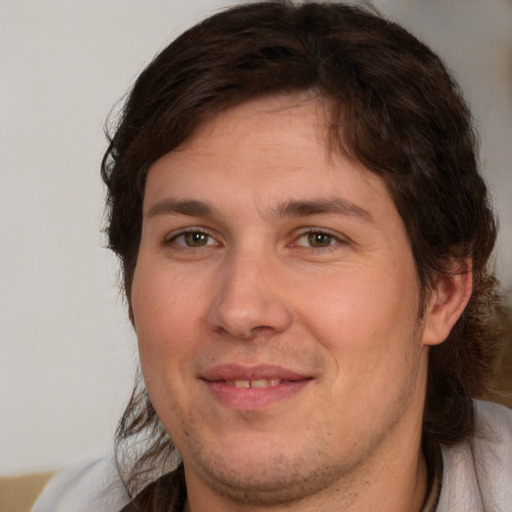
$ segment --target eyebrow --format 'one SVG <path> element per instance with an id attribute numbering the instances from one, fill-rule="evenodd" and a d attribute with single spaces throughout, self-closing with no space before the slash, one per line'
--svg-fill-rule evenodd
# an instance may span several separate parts
<path id="1" fill-rule="evenodd" d="M 330 214 L 337 214 L 357 218 L 366 222 L 372 222 L 372 217 L 369 211 L 348 200 L 340 198 L 334 198 L 330 199 L 296 200 L 289 200 L 279 205 L 276 209 L 277 216 L 284 217 L 304 217 L 313 215 Z"/>
<path id="2" fill-rule="evenodd" d="M 146 213 L 146 218 L 149 219 L 162 215 L 166 215 L 179 214 L 189 216 L 198 216 L 205 217 L 212 216 L 215 209 L 208 203 L 203 201 L 187 199 L 183 200 L 167 199 L 159 202 L 152 206 Z"/>
<path id="3" fill-rule="evenodd" d="M 330 199 L 296 200 L 288 200 L 280 204 L 270 212 L 277 217 L 305 217 L 314 215 L 331 214 L 338 214 L 356 218 L 366 222 L 372 222 L 372 217 L 369 211 L 345 199 L 339 198 L 334 198 Z M 215 216 L 216 210 L 210 203 L 199 200 L 188 199 L 178 200 L 169 198 L 161 201 L 152 206 L 145 214 L 147 219 L 150 219 L 162 215 L 181 215 L 203 217 Z"/>

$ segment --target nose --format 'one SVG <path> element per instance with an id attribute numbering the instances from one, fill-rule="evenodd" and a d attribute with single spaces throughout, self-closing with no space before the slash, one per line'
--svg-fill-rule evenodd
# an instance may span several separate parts
<path id="1" fill-rule="evenodd" d="M 246 255 L 229 258 L 223 262 L 217 276 L 215 295 L 208 312 L 207 319 L 210 328 L 217 332 L 234 338 L 248 340 L 263 336 L 268 336 L 285 331 L 290 325 L 292 321 L 292 312 L 283 295 L 281 278 L 282 274 L 278 265 L 269 258 Z"/>

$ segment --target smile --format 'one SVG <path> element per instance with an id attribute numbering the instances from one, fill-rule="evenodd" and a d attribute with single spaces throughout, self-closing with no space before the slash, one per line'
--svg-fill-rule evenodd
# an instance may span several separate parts
<path id="1" fill-rule="evenodd" d="M 238 388 L 258 388 L 260 389 L 270 387 L 274 387 L 279 385 L 282 379 L 274 378 L 272 379 L 264 379 L 242 380 L 237 380 L 225 381 L 225 385 L 232 386 Z"/>
<path id="2" fill-rule="evenodd" d="M 288 400 L 308 386 L 314 379 L 309 375 L 278 366 L 265 364 L 251 365 L 247 366 L 236 364 L 223 364 L 209 369 L 202 374 L 200 378 L 204 383 L 209 391 L 210 396 L 214 397 L 219 404 L 233 410 L 262 410 Z"/>

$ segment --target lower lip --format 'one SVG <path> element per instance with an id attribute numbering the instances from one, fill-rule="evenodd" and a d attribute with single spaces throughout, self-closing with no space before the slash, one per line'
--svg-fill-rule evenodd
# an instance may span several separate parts
<path id="1" fill-rule="evenodd" d="M 281 381 L 277 386 L 269 386 L 265 388 L 238 388 L 221 381 L 204 381 L 208 388 L 221 403 L 230 408 L 240 410 L 260 410 L 271 406 L 296 394 L 311 382 L 311 378 L 297 381 Z"/>

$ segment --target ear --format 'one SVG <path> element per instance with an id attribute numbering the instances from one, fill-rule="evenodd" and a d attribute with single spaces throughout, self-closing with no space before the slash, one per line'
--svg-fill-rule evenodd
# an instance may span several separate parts
<path id="1" fill-rule="evenodd" d="M 425 312 L 425 326 L 423 334 L 423 343 L 427 345 L 436 345 L 445 341 L 453 327 L 461 315 L 470 299 L 473 285 L 471 260 L 464 260 L 458 259 L 453 261 L 446 275 L 436 274 L 431 296 Z"/>

